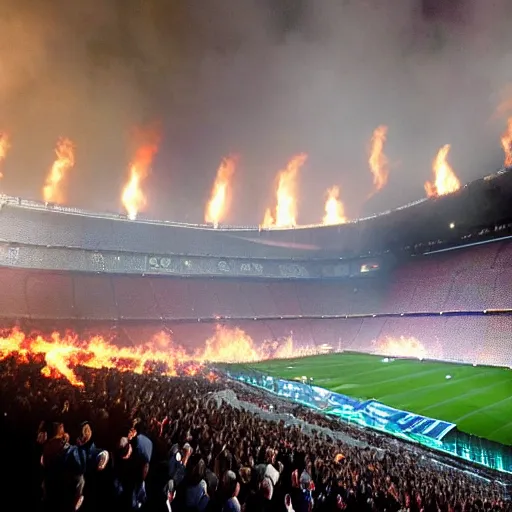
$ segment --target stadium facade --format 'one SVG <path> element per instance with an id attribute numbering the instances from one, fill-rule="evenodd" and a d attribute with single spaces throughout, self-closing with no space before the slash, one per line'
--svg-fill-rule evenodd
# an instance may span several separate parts
<path id="1" fill-rule="evenodd" d="M 4 196 L 0 197 L 0 303 L 2 327 L 20 326 L 24 331 L 74 330 L 79 336 L 113 334 L 119 344 L 140 345 L 162 330 L 171 333 L 176 344 L 193 349 L 211 337 L 220 324 L 241 328 L 256 344 L 292 336 L 294 347 L 315 347 L 393 355 L 392 350 L 413 350 L 405 354 L 432 359 L 512 367 L 512 173 L 504 169 L 445 197 L 421 201 L 380 215 L 337 226 L 324 227 L 310 226 L 292 229 L 220 228 L 144 220 L 132 221 L 123 216 L 99 214 Z M 510 467 L 510 454 L 491 444 L 475 449 L 471 440 L 449 426 L 438 440 L 448 452 L 474 460 L 473 454 L 498 469 Z"/>

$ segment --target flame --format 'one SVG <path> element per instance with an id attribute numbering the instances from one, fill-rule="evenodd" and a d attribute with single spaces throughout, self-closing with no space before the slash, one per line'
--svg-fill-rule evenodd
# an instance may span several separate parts
<path id="1" fill-rule="evenodd" d="M 301 357 L 320 353 L 324 349 L 313 346 L 296 346 L 291 335 L 283 339 L 278 339 L 264 340 L 259 347 L 245 331 L 237 327 L 233 328 L 222 325 L 217 325 L 215 332 L 211 337 L 206 340 L 204 348 L 197 351 L 195 355 L 195 360 L 202 362 L 213 362 L 244 363 L 261 361 L 271 359 L 285 359 L 295 357 Z"/>
<path id="2" fill-rule="evenodd" d="M 83 387 L 83 382 L 74 370 L 79 366 L 91 368 L 115 368 L 122 371 L 131 371 L 137 373 L 145 373 L 153 371 L 168 375 L 176 375 L 180 373 L 187 375 L 196 375 L 203 369 L 206 362 L 253 362 L 273 358 L 286 358 L 316 354 L 322 351 L 314 346 L 308 347 L 296 347 L 291 336 L 283 340 L 266 340 L 258 347 L 251 337 L 240 328 L 217 325 L 214 334 L 205 342 L 204 347 L 191 354 L 181 347 L 175 345 L 169 335 L 163 332 L 158 333 L 147 342 L 139 346 L 119 347 L 110 339 L 97 335 L 84 341 L 72 332 L 62 334 L 55 332 L 46 337 L 40 334 L 28 335 L 17 328 L 0 334 L 0 361 L 13 356 L 19 364 L 26 363 L 32 360 L 44 361 L 45 365 L 40 372 L 48 378 L 64 378 L 76 386 Z"/>
<path id="3" fill-rule="evenodd" d="M 0 360 L 14 355 L 20 363 L 28 362 L 32 358 L 43 357 L 46 365 L 42 369 L 43 375 L 54 378 L 63 377 L 76 386 L 84 385 L 73 369 L 79 365 L 91 368 L 116 368 L 121 370 L 142 373 L 149 370 L 152 364 L 159 364 L 163 369 L 163 373 L 175 376 L 177 366 L 188 360 L 192 363 L 181 348 L 173 347 L 170 338 L 164 333 L 156 334 L 151 341 L 138 347 L 119 347 L 111 343 L 102 336 L 94 336 L 86 341 L 80 340 L 76 334 L 68 333 L 64 335 L 54 331 L 48 338 L 42 335 L 28 336 L 17 328 L 6 334 L 0 335 Z"/>
<path id="4" fill-rule="evenodd" d="M 414 337 L 408 337 L 400 336 L 399 338 L 387 337 L 383 340 L 376 342 L 376 352 L 381 355 L 397 357 L 413 357 L 422 359 L 425 358 L 429 355 L 426 348 L 419 340 Z"/>
<path id="5" fill-rule="evenodd" d="M 64 195 L 61 186 L 66 174 L 75 164 L 74 145 L 68 138 L 59 138 L 55 151 L 57 157 L 52 166 L 47 176 L 43 190 L 43 196 L 45 201 L 59 204 L 64 202 Z"/>
<path id="6" fill-rule="evenodd" d="M 270 208 L 266 210 L 263 222 L 261 227 L 293 227 L 297 225 L 297 178 L 299 170 L 303 166 L 307 159 L 307 155 L 302 153 L 293 157 L 288 163 L 286 169 L 280 171 L 278 175 L 278 182 L 276 194 L 276 203 L 275 217 Z"/>
<path id="7" fill-rule="evenodd" d="M 123 190 L 121 198 L 123 206 L 126 210 L 128 218 L 132 220 L 136 219 L 138 214 L 147 206 L 147 199 L 141 187 L 142 181 L 146 179 L 150 171 L 150 167 L 153 159 L 158 149 L 158 144 L 154 141 L 146 144 L 139 147 L 130 166 L 130 176 L 128 181 Z"/>
<path id="8" fill-rule="evenodd" d="M 230 182 L 235 170 L 236 162 L 236 158 L 232 156 L 223 159 L 217 171 L 216 177 L 209 202 L 208 202 L 205 214 L 205 222 L 213 224 L 216 229 L 220 221 L 225 217 L 229 205 L 230 193 Z"/>
<path id="9" fill-rule="evenodd" d="M 205 348 L 196 352 L 196 358 L 201 361 L 220 362 L 225 362 L 229 363 L 236 362 L 254 362 L 262 359 L 251 338 L 247 333 L 238 327 L 232 328 L 220 325 L 216 325 L 216 330 L 212 337 L 208 338 L 205 343 Z"/>
<path id="10" fill-rule="evenodd" d="M 388 129 L 387 126 L 381 125 L 374 130 L 371 140 L 369 161 L 368 161 L 373 177 L 373 182 L 377 192 L 380 190 L 387 184 L 389 173 L 389 163 L 387 158 L 383 151 L 384 144 L 386 141 Z"/>
<path id="11" fill-rule="evenodd" d="M 10 148 L 10 144 L 8 135 L 5 133 L 0 133 L 0 166 L 5 159 L 7 154 L 7 153 Z M 4 177 L 3 176 L 3 175 L 0 169 L 0 178 Z"/>
<path id="12" fill-rule="evenodd" d="M 506 167 L 512 166 L 512 117 L 508 118 L 507 129 L 503 134 L 501 138 L 501 144 L 505 154 L 504 165 Z"/>
<path id="13" fill-rule="evenodd" d="M 440 149 L 433 163 L 433 170 L 435 178 L 434 183 L 428 182 L 425 183 L 425 190 L 428 197 L 440 196 L 452 193 L 460 189 L 460 182 L 452 168 L 448 163 L 446 159 L 451 147 L 448 143 Z"/>
<path id="14" fill-rule="evenodd" d="M 342 224 L 347 221 L 345 214 L 343 202 L 339 198 L 340 194 L 340 190 L 338 186 L 334 186 L 327 190 L 327 199 L 325 205 L 325 214 L 323 218 L 323 225 L 329 225 Z"/>

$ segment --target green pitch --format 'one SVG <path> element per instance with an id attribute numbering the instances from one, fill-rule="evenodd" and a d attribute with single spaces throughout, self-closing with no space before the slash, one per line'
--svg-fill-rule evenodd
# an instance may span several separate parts
<path id="1" fill-rule="evenodd" d="M 456 424 L 460 431 L 512 446 L 512 369 L 462 365 L 427 361 L 396 359 L 385 363 L 382 356 L 350 353 L 340 353 L 285 360 L 272 360 L 250 365 L 255 369 L 272 376 L 292 380 L 305 376 L 314 378 L 314 384 L 342 394 L 360 399 L 375 399 L 392 407 Z"/>

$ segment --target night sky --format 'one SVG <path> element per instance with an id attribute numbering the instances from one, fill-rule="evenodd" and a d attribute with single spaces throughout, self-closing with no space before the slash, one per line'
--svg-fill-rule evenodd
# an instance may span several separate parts
<path id="1" fill-rule="evenodd" d="M 440 146 L 451 142 L 450 162 L 463 183 L 497 170 L 504 160 L 498 139 L 506 124 L 506 113 L 494 115 L 512 83 L 512 2 L 508 0 L 224 0 L 3 0 L 0 15 L 0 129 L 9 132 L 13 146 L 4 165 L 0 190 L 8 194 L 39 199 L 57 137 L 68 136 L 76 143 L 76 165 L 66 180 L 67 204 L 103 211 L 122 211 L 119 198 L 134 148 L 132 133 L 142 125 L 160 126 L 161 145 L 145 188 L 149 198 L 148 217 L 200 223 L 220 158 L 232 152 L 241 156 L 234 183 L 234 199 L 228 221 L 237 224 L 257 224 L 273 199 L 274 177 L 292 155 L 305 151 L 310 156 L 300 178 L 299 223 L 319 222 L 326 188 L 339 184 L 349 218 L 402 205 L 424 196 L 423 183 L 431 177 L 431 163 Z M 373 181 L 367 165 L 367 146 L 373 130 L 381 123 L 390 126 L 386 151 L 392 165 L 388 187 L 369 199 Z"/>

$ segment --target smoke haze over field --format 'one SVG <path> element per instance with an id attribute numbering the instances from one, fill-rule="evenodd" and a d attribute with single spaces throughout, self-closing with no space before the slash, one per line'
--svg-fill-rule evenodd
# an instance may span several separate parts
<path id="1" fill-rule="evenodd" d="M 275 175 L 296 153 L 305 152 L 309 157 L 299 176 L 299 224 L 321 221 L 325 191 L 334 184 L 340 186 L 348 218 L 393 207 L 424 196 L 423 183 L 431 178 L 431 163 L 440 147 L 451 143 L 450 162 L 463 183 L 495 170 L 504 162 L 499 137 L 506 125 L 506 114 L 492 117 L 500 103 L 508 99 L 503 92 L 512 81 L 512 3 L 508 0 L 423 0 L 104 0 L 73 2 L 64 0 L 3 0 L 0 18 L 0 129 L 9 132 L 12 147 L 3 167 L 2 192 L 40 199 L 42 184 L 54 157 L 56 139 L 68 136 L 76 146 L 76 165 L 67 176 L 67 203 L 91 209 L 121 211 L 120 196 L 134 150 L 129 136 L 134 127 L 157 121 L 161 127 L 161 144 L 144 187 L 148 197 L 147 216 L 200 223 L 220 160 L 231 152 L 241 156 L 235 175 L 232 206 L 228 222 L 257 224 L 274 198 Z M 388 125 L 386 151 L 391 165 L 388 185 L 368 200 L 373 184 L 368 165 L 368 144 L 375 127 Z"/>

